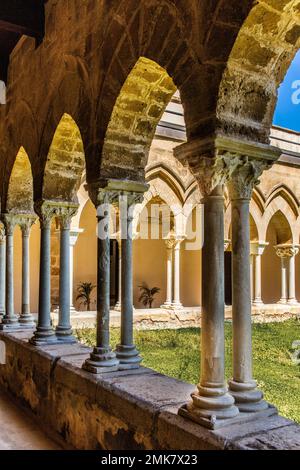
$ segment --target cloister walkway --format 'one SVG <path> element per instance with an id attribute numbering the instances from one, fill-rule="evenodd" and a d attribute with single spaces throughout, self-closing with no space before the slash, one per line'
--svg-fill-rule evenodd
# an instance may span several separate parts
<path id="1" fill-rule="evenodd" d="M 8 396 L 0 390 L 0 420 L 1 424 L 0 445 L 0 450 L 58 450 L 61 448 L 45 435 L 35 422 L 20 409 L 12 403 Z"/>

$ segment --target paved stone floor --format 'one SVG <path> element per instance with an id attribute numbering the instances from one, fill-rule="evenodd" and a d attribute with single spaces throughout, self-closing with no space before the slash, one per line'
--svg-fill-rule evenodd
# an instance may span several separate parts
<path id="1" fill-rule="evenodd" d="M 1 425 L 0 438 L 0 450 L 58 450 L 61 448 L 45 435 L 33 420 L 32 420 L 21 410 L 0 390 L 0 421 Z"/>

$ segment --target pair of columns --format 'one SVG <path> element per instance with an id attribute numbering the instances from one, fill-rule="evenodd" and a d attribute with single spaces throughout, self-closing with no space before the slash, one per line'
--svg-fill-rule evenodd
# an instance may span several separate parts
<path id="1" fill-rule="evenodd" d="M 236 418 L 239 413 L 249 413 L 267 410 L 269 405 L 263 400 L 263 394 L 258 388 L 252 374 L 251 293 L 250 268 L 250 202 L 253 189 L 264 169 L 269 168 L 279 155 L 278 151 L 268 146 L 259 146 L 219 136 L 202 142 L 187 143 L 176 149 L 175 154 L 182 160 L 190 160 L 194 173 L 197 178 L 203 198 L 204 214 L 204 240 L 202 256 L 202 306 L 201 329 L 201 376 L 197 391 L 192 394 L 192 400 L 178 412 L 183 415 L 210 428 L 214 428 Z M 233 376 L 226 386 L 225 379 L 224 297 L 224 184 L 228 184 L 232 215 L 232 288 Z"/>
<path id="2" fill-rule="evenodd" d="M 33 344 L 39 346 L 47 344 L 60 343 L 72 343 L 77 342 L 73 336 L 70 320 L 70 247 L 70 231 L 71 221 L 78 209 L 78 205 L 70 203 L 59 203 L 55 201 L 41 201 L 35 205 L 35 210 L 39 217 L 41 232 L 40 263 L 39 296 L 39 303 L 38 322 L 36 330 L 30 341 Z M 60 268 L 59 291 L 59 320 L 55 332 L 51 323 L 51 224 L 54 217 L 58 218 L 60 225 Z"/>
<path id="3" fill-rule="evenodd" d="M 133 341 L 133 265 L 132 261 L 133 217 L 133 210 L 135 205 L 142 202 L 144 192 L 148 189 L 147 185 L 131 182 L 125 182 L 110 180 L 102 188 L 97 185 L 88 185 L 89 194 L 97 210 L 98 225 L 97 232 L 98 239 L 97 288 L 97 343 L 89 359 L 83 364 L 83 368 L 88 371 L 97 374 L 113 371 L 138 368 L 142 359 Z M 110 345 L 110 218 L 110 208 L 111 204 L 119 206 L 120 219 L 121 249 L 122 260 L 121 265 L 121 332 L 120 343 L 114 352 Z"/>
<path id="4" fill-rule="evenodd" d="M 295 258 L 299 251 L 299 246 L 290 244 L 282 244 L 274 247 L 276 251 L 277 256 L 281 258 L 281 298 L 279 302 L 281 304 L 297 304 L 296 296 L 295 273 Z"/>
<path id="5" fill-rule="evenodd" d="M 183 240 L 183 237 L 176 237 L 175 233 L 170 236 L 165 242 L 167 251 L 167 289 L 166 302 L 162 306 L 162 308 L 173 309 L 178 309 L 182 308 L 182 304 L 180 300 L 180 254 L 181 244 Z M 172 276 L 174 271 L 174 277 Z"/>
<path id="6" fill-rule="evenodd" d="M 31 328 L 35 327 L 34 320 L 30 312 L 30 267 L 29 244 L 30 231 L 32 226 L 36 219 L 36 216 L 31 214 L 14 214 L 10 213 L 3 216 L 4 222 L 4 227 L 1 231 L 0 238 L 0 286 L 1 298 L 0 303 L 2 318 L 1 329 L 8 329 Z M 22 233 L 22 307 L 20 316 L 15 315 L 14 294 L 14 230 L 17 225 L 20 226 Z"/>

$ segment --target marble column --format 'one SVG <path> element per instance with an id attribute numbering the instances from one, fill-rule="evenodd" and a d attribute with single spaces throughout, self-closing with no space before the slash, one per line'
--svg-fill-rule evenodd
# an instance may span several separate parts
<path id="1" fill-rule="evenodd" d="M 233 379 L 229 381 L 229 389 L 240 411 L 247 412 L 261 411 L 268 408 L 268 404 L 263 399 L 263 393 L 257 389 L 257 384 L 252 375 L 252 348 L 251 303 L 250 256 L 250 202 L 254 185 L 257 183 L 257 179 L 264 169 L 264 165 L 258 160 L 249 161 L 249 159 L 239 158 L 235 169 L 231 174 L 231 179 L 228 185 L 232 211 L 232 289 L 233 296 L 232 313 L 233 341 Z"/>
<path id="2" fill-rule="evenodd" d="M 70 232 L 71 220 L 75 215 L 79 207 L 70 205 L 69 207 L 64 207 L 61 212 L 60 221 L 60 266 L 59 289 L 59 315 L 58 324 L 56 328 L 56 335 L 60 343 L 75 343 L 77 341 L 73 335 L 70 316 L 71 299 L 70 290 L 71 280 L 70 265 Z"/>
<path id="3" fill-rule="evenodd" d="M 5 313 L 5 281 L 6 259 L 6 238 L 4 225 L 1 225 L 0 228 L 0 320 L 4 317 Z"/>
<path id="4" fill-rule="evenodd" d="M 119 234 L 116 239 L 118 244 L 118 252 L 119 256 L 118 263 L 118 297 L 114 310 L 119 311 L 121 311 L 121 307 L 122 287 L 122 253 L 121 238 Z"/>
<path id="5" fill-rule="evenodd" d="M 204 242 L 202 252 L 202 301 L 201 324 L 201 373 L 200 382 L 196 392 L 192 394 L 192 402 L 188 403 L 186 407 L 187 413 L 190 418 L 202 424 L 213 427 L 215 423 L 232 418 L 238 415 L 238 410 L 234 405 L 234 398 L 229 394 L 225 381 L 225 351 L 224 328 L 225 305 L 224 284 L 224 207 L 223 184 L 215 186 L 212 181 L 222 180 L 222 175 L 216 169 L 216 174 L 212 173 L 210 160 L 208 158 L 203 169 L 204 174 L 200 182 L 200 189 L 204 197 L 202 201 L 204 208 Z M 185 406 L 180 410 L 180 414 L 184 414 Z"/>
<path id="6" fill-rule="evenodd" d="M 121 341 L 116 350 L 116 355 L 120 363 L 118 368 L 121 370 L 138 368 L 142 359 L 134 343 L 133 334 L 133 271 L 132 248 L 132 242 L 133 234 L 132 230 L 133 220 L 133 211 L 135 205 L 142 202 L 143 198 L 143 193 L 131 193 L 127 192 L 120 196 L 119 200 L 120 208 L 121 236 L 122 264 L 121 302 Z"/>
<path id="7" fill-rule="evenodd" d="M 111 348 L 110 343 L 110 248 L 110 234 L 109 230 L 110 208 L 110 204 L 114 202 L 116 194 L 104 188 L 100 188 L 94 185 L 89 185 L 88 188 L 91 199 L 97 209 L 97 220 L 98 218 L 97 233 L 98 242 L 97 249 L 97 323 L 96 346 L 90 356 L 83 365 L 84 369 L 95 374 L 99 374 L 118 370 L 119 362 Z"/>
<path id="8" fill-rule="evenodd" d="M 254 280 L 253 299 L 253 304 L 258 306 L 263 304 L 262 300 L 262 296 L 261 273 L 261 259 L 265 249 L 268 244 L 269 243 L 257 241 L 259 242 L 251 242 L 251 251 L 254 262 L 253 271 Z"/>
<path id="9" fill-rule="evenodd" d="M 30 341 L 33 345 L 40 346 L 50 344 L 57 342 L 51 320 L 51 223 L 55 213 L 55 207 L 50 203 L 43 202 L 35 204 L 35 211 L 39 217 L 41 231 L 40 252 L 39 294 L 38 321 L 36 330 Z"/>
<path id="10" fill-rule="evenodd" d="M 35 221 L 37 217 L 28 215 L 29 216 L 20 216 L 20 223 L 19 223 L 22 233 L 22 309 L 21 314 L 19 320 L 20 325 L 24 328 L 34 328 L 35 324 L 34 319 L 30 312 L 30 234 L 31 228 Z"/>
<path id="11" fill-rule="evenodd" d="M 295 257 L 299 251 L 299 246 L 291 244 L 281 244 L 274 247 L 276 251 L 277 256 L 281 258 L 281 298 L 279 302 L 281 304 L 297 304 L 295 289 Z"/>
<path id="12" fill-rule="evenodd" d="M 175 243 L 175 239 L 173 235 L 172 234 L 169 238 L 165 240 L 167 255 L 167 288 L 166 299 L 165 303 L 160 307 L 162 308 L 171 308 L 172 306 L 173 283 L 173 252 Z"/>
<path id="13" fill-rule="evenodd" d="M 78 240 L 79 233 L 80 234 L 84 232 L 84 230 L 83 229 L 73 228 L 71 228 L 70 233 L 70 309 L 71 315 L 76 312 L 76 310 L 74 306 L 74 248 Z"/>
<path id="14" fill-rule="evenodd" d="M 5 276 L 6 280 L 6 309 L 5 314 L 2 320 L 2 324 L 0 325 L 0 329 L 17 329 L 20 327 L 18 322 L 18 318 L 15 314 L 14 305 L 14 231 L 16 223 L 15 220 L 15 216 L 6 214 L 4 216 L 4 222 L 6 234 L 6 272 Z"/>
<path id="15" fill-rule="evenodd" d="M 181 239 L 177 238 L 174 247 L 174 294 L 173 298 L 172 307 L 174 309 L 180 309 L 182 308 L 182 304 L 180 300 L 180 254 L 181 244 L 183 240 L 184 239 Z"/>

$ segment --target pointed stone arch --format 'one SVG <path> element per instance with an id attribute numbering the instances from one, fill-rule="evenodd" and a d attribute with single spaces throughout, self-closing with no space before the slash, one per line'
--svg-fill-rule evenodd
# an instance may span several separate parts
<path id="1" fill-rule="evenodd" d="M 70 201 L 76 201 L 76 194 L 81 182 L 81 178 L 85 167 L 85 157 L 83 143 L 81 137 L 80 131 L 74 120 L 69 114 L 65 113 L 60 120 L 55 132 L 48 154 L 44 171 L 42 192 L 43 198 L 47 200 Z"/>
<path id="2" fill-rule="evenodd" d="M 266 236 L 271 223 L 274 227 L 276 232 L 276 245 L 282 244 L 293 243 L 294 239 L 293 233 L 293 229 L 289 221 L 287 216 L 279 208 L 272 216 L 269 221 L 266 232 Z"/>
<path id="3" fill-rule="evenodd" d="M 165 109 L 176 90 L 173 81 L 166 71 L 154 61 L 144 57 L 140 57 L 128 76 L 115 103 L 106 133 L 102 152 L 101 169 L 101 174 L 103 178 L 113 177 L 119 179 L 145 180 L 144 170 L 146 165 L 151 144 L 158 123 Z"/>
<path id="4" fill-rule="evenodd" d="M 299 208 L 300 206 L 299 201 L 293 192 L 287 185 L 283 184 L 279 184 L 274 187 L 271 191 L 267 198 L 266 203 L 266 207 L 273 203 L 271 202 L 274 200 L 278 197 L 282 197 L 287 203 L 290 207 L 296 217 L 298 217 L 299 213 Z"/>
<path id="5" fill-rule="evenodd" d="M 228 134 L 240 136 L 268 144 L 275 106 L 277 101 L 277 91 L 300 45 L 300 5 L 299 0 L 265 1 L 258 0 L 253 6 L 240 30 L 232 49 L 220 87 L 217 114 L 220 125 Z"/>
<path id="6" fill-rule="evenodd" d="M 33 202 L 34 198 L 33 189 L 33 179 L 30 160 L 23 146 L 18 151 L 15 161 L 9 180 L 6 204 L 6 212 L 21 214 L 22 213 L 33 213 Z"/>

